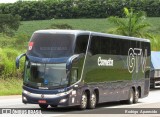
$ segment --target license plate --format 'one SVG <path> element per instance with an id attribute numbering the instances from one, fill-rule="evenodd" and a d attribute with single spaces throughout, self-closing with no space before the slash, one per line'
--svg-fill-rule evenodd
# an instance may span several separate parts
<path id="1" fill-rule="evenodd" d="M 39 100 L 38 103 L 42 104 L 46 104 L 46 100 Z"/>

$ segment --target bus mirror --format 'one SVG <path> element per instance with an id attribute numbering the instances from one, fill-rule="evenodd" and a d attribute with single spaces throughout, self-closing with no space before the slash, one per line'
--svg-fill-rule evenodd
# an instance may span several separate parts
<path id="1" fill-rule="evenodd" d="M 19 69 L 19 63 L 21 58 L 27 54 L 24 53 L 20 55 L 16 58 L 16 68 Z"/>
<path id="2" fill-rule="evenodd" d="M 77 54 L 70 57 L 67 61 L 66 67 L 67 71 L 66 72 L 70 71 L 74 60 L 75 61 L 76 61 L 80 59 L 86 55 L 83 53 L 80 54 Z"/>
<path id="3" fill-rule="evenodd" d="M 70 70 L 72 65 L 73 60 L 77 58 L 79 55 L 74 55 L 72 56 L 67 60 L 66 69 Z"/>

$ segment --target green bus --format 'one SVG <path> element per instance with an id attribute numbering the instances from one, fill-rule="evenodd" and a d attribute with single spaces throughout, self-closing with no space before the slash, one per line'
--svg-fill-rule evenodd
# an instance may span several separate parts
<path id="1" fill-rule="evenodd" d="M 90 108 L 91 109 L 95 108 L 98 103 L 117 101 L 125 100 L 128 104 L 137 103 L 139 98 L 147 97 L 149 93 L 150 80 L 149 75 L 150 77 L 150 41 L 146 39 L 124 36 L 94 32 L 90 31 L 74 30 L 39 30 L 34 32 L 30 40 L 27 52 L 17 57 L 16 62 L 17 69 L 19 66 L 19 62 L 22 57 L 25 57 L 24 70 L 23 88 L 22 99 L 23 103 L 38 104 L 42 108 L 48 108 L 48 106 L 54 107 L 61 106 L 77 106 L 82 109 Z"/>

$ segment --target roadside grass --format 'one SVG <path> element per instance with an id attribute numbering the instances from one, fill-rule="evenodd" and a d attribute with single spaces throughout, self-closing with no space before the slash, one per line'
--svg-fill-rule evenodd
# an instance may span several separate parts
<path id="1" fill-rule="evenodd" d="M 65 23 L 70 25 L 75 29 L 83 30 L 87 30 L 99 32 L 104 32 L 104 33 L 108 32 L 109 29 L 114 27 L 114 25 L 109 22 L 107 18 L 100 18 L 98 19 L 56 19 L 46 20 L 30 21 L 22 21 L 19 30 L 18 29 L 17 34 L 26 34 L 30 36 L 31 36 L 32 33 L 37 30 L 45 29 L 49 27 L 53 24 L 65 24 Z M 150 27 L 149 32 L 151 32 L 155 34 L 160 34 L 160 17 L 147 17 L 146 21 L 151 24 L 151 29 Z"/>
<path id="2" fill-rule="evenodd" d="M 160 36 L 160 17 L 149 17 L 151 18 L 147 18 L 147 22 L 149 22 L 151 26 L 151 27 L 148 31 L 151 33 L 156 34 Z"/>
<path id="3" fill-rule="evenodd" d="M 49 27 L 51 26 L 49 25 L 56 24 L 66 24 L 64 23 L 71 25 L 74 29 L 83 30 L 87 30 L 101 32 L 105 32 L 114 24 L 110 24 L 107 20 L 108 19 L 53 19 L 51 20 L 47 20 L 31 21 L 24 21 L 22 22 L 20 27 L 18 31 L 16 32 L 18 33 L 31 35 L 35 30 L 39 30 L 46 29 Z"/>
<path id="4" fill-rule="evenodd" d="M 11 95 L 21 95 L 22 91 L 22 79 L 12 78 L 9 78 L 5 79 L 0 79 L 0 96 Z"/>

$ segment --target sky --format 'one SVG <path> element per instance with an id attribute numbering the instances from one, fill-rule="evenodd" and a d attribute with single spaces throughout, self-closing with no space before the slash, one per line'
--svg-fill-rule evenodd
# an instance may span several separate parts
<path id="1" fill-rule="evenodd" d="M 18 0 L 0 0 L 0 3 L 13 3 L 17 1 Z"/>

